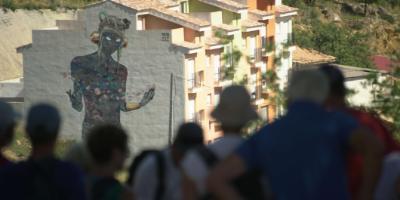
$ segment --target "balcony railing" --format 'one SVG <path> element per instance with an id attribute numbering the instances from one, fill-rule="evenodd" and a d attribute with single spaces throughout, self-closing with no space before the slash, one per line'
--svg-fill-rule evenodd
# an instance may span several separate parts
<path id="1" fill-rule="evenodd" d="M 198 88 L 202 87 L 204 84 L 204 80 L 202 79 L 197 75 L 197 76 L 189 78 L 188 80 L 187 78 L 188 85 L 188 89 L 192 90 Z"/>

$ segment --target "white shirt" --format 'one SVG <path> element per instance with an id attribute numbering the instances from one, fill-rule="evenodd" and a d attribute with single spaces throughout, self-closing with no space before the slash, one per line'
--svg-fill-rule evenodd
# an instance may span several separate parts
<path id="1" fill-rule="evenodd" d="M 203 158 L 194 150 L 187 153 L 182 163 L 182 167 L 186 175 L 195 182 L 199 194 L 204 194 L 205 190 L 205 181 L 208 175 L 209 171 L 208 167 Z M 237 134 L 227 134 L 215 142 L 207 146 L 217 157 L 221 160 L 225 158 L 231 154 L 244 140 Z"/>
<path id="2" fill-rule="evenodd" d="M 159 182 L 158 173 L 158 165 L 156 162 L 156 155 L 150 155 L 144 159 L 142 163 L 138 167 L 134 180 L 134 184 L 133 189 L 135 196 L 135 200 L 153 200 L 155 197 L 155 193 Z M 162 152 L 165 163 L 165 173 L 164 182 L 165 188 L 164 193 L 162 199 L 167 200 L 178 200 L 182 199 L 181 188 L 181 174 L 179 168 L 176 167 L 173 161 L 170 149 L 167 149 Z"/>

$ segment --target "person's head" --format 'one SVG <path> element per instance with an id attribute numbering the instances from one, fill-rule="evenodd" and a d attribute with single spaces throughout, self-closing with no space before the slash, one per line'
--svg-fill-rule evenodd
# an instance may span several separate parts
<path id="1" fill-rule="evenodd" d="M 100 51 L 107 55 L 110 55 L 117 51 L 119 52 L 121 49 L 127 46 L 127 40 L 123 32 L 128 29 L 130 25 L 130 21 L 127 19 L 122 19 L 115 16 L 109 15 L 103 12 L 99 16 L 100 21 L 98 31 L 91 33 L 91 41 L 99 45 L 99 51 Z"/>
<path id="2" fill-rule="evenodd" d="M 124 130 L 120 127 L 115 125 L 101 125 L 94 128 L 89 132 L 87 140 L 87 147 L 93 162 L 94 166 L 101 167 L 107 166 L 112 168 L 112 170 L 116 171 L 122 169 L 124 163 L 129 151 L 128 148 L 128 136 Z"/>
<path id="3" fill-rule="evenodd" d="M 329 93 L 327 101 L 328 104 L 334 103 L 332 102 L 337 101 L 343 103 L 345 100 L 346 93 L 345 80 L 344 76 L 341 70 L 337 67 L 333 65 L 329 64 L 319 65 L 319 70 L 328 78 L 329 86 Z"/>
<path id="4" fill-rule="evenodd" d="M 310 70 L 305 70 L 295 71 L 292 75 L 289 80 L 287 91 L 287 95 L 288 103 L 290 104 L 297 101 L 306 101 L 315 103 L 319 104 L 323 104 L 326 99 L 328 95 L 329 89 L 329 84 L 327 79 L 325 75 L 321 72 L 317 70 L 314 69 Z"/>
<path id="5" fill-rule="evenodd" d="M 57 139 L 61 122 L 61 118 L 57 109 L 49 104 L 38 104 L 31 107 L 28 113 L 26 125 L 26 132 L 28 137 L 31 142 L 34 149 L 39 146 L 43 146 L 54 145 Z"/>
<path id="6" fill-rule="evenodd" d="M 0 149 L 10 144 L 13 138 L 17 119 L 17 115 L 12 107 L 12 106 L 5 102 L 0 101 Z"/>
<path id="7" fill-rule="evenodd" d="M 184 156 L 187 151 L 193 148 L 204 144 L 204 140 L 203 131 L 201 127 L 195 123 L 183 123 L 179 128 L 177 134 L 175 138 L 172 146 L 175 153 L 180 155 L 175 155 L 178 160 L 180 159 Z"/>
<path id="8" fill-rule="evenodd" d="M 251 105 L 251 101 L 250 96 L 247 90 L 242 86 L 235 85 L 227 87 L 223 90 L 220 96 L 220 100 L 216 108 L 212 111 L 211 116 L 221 123 L 222 130 L 226 133 L 239 133 L 242 128 L 249 122 L 259 118 L 258 115 Z"/>

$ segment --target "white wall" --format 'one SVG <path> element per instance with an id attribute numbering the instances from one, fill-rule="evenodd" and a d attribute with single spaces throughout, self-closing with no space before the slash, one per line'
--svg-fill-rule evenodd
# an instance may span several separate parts
<path id="1" fill-rule="evenodd" d="M 370 85 L 366 84 L 367 80 L 365 79 L 360 79 L 356 80 L 346 81 L 345 84 L 347 88 L 356 92 L 355 94 L 348 97 L 348 101 L 353 105 L 360 106 L 371 106 L 371 104 L 373 100 L 373 96 L 371 92 L 372 91 L 372 87 Z"/>

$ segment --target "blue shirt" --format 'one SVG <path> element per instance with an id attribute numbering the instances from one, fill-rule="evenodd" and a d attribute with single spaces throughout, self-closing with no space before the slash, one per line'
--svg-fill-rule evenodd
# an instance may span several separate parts
<path id="1" fill-rule="evenodd" d="M 254 169 L 259 169 L 263 171 L 269 181 L 273 194 L 277 200 L 345 200 L 349 199 L 349 194 L 347 190 L 347 180 L 345 174 L 345 155 L 351 133 L 358 125 L 356 121 L 351 117 L 343 113 L 333 112 L 327 112 L 320 106 L 312 103 L 302 102 L 298 102 L 293 104 L 289 107 L 287 115 L 262 129 L 238 148 L 236 152 L 243 161 L 249 170 Z"/>
<path id="2" fill-rule="evenodd" d="M 52 190 L 48 192 L 44 192 L 52 195 L 56 195 L 58 200 L 85 200 L 86 196 L 84 178 L 84 174 L 75 165 L 50 157 L 35 164 L 32 160 L 25 161 L 15 164 L 8 165 L 0 170 L 0 199 L 29 200 L 33 199 L 32 195 L 37 193 L 39 177 L 40 176 L 40 180 L 44 180 L 47 182 L 41 185 L 47 188 L 40 188 L 42 192 Z"/>

